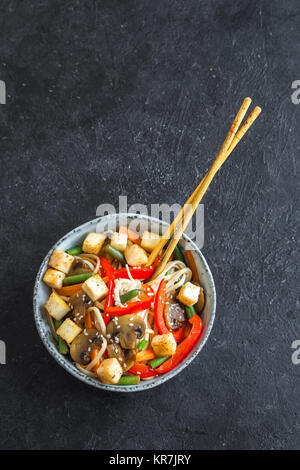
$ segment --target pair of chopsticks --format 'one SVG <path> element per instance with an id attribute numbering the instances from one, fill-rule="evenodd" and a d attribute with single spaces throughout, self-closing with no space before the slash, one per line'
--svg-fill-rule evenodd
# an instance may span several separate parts
<path id="1" fill-rule="evenodd" d="M 151 279 L 153 279 L 162 273 L 182 235 L 204 195 L 214 177 L 223 164 L 242 138 L 252 125 L 261 112 L 261 108 L 256 106 L 252 112 L 241 127 L 240 126 L 252 101 L 248 96 L 243 102 L 220 149 L 220 150 L 211 167 L 196 189 L 187 201 L 170 226 L 164 233 L 159 242 L 150 255 L 148 261 L 147 266 L 151 265 L 169 240 L 170 241 L 164 254 Z"/>

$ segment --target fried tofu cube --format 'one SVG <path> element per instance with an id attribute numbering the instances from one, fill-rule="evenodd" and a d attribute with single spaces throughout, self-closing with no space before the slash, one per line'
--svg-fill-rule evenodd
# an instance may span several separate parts
<path id="1" fill-rule="evenodd" d="M 52 254 L 48 263 L 50 267 L 62 272 L 66 274 L 68 273 L 74 260 L 74 257 L 63 251 L 58 249 L 55 249 Z"/>
<path id="2" fill-rule="evenodd" d="M 172 333 L 170 332 L 171 333 L 161 335 L 157 335 L 153 337 L 151 344 L 152 347 L 156 355 L 161 357 L 166 356 L 171 356 L 175 354 L 176 348 L 176 342 Z"/>
<path id="3" fill-rule="evenodd" d="M 58 295 L 54 292 L 52 292 L 44 306 L 49 314 L 51 316 L 57 320 L 60 320 L 71 310 L 67 303 Z"/>
<path id="4" fill-rule="evenodd" d="M 107 384 L 117 384 L 119 381 L 123 373 L 123 371 L 122 367 L 119 362 L 116 358 L 107 358 L 109 359 L 104 359 L 101 364 L 97 370 L 97 374 L 102 383 Z"/>
<path id="5" fill-rule="evenodd" d="M 78 325 L 71 320 L 71 319 L 67 318 L 61 325 L 58 329 L 56 333 L 69 344 L 77 337 L 82 330 Z"/>
<path id="6" fill-rule="evenodd" d="M 117 249 L 122 252 L 124 252 L 127 246 L 127 234 L 122 233 L 114 232 L 111 238 L 111 246 Z"/>
<path id="7" fill-rule="evenodd" d="M 63 281 L 65 277 L 65 274 L 59 271 L 50 268 L 46 271 L 44 275 L 43 280 L 49 287 L 54 288 L 61 288 L 63 284 Z"/>
<path id="8" fill-rule="evenodd" d="M 159 242 L 161 238 L 161 236 L 155 233 L 150 232 L 148 231 L 144 231 L 141 242 L 141 246 L 147 251 L 150 252 L 154 251 L 153 250 Z"/>
<path id="9" fill-rule="evenodd" d="M 132 244 L 132 245 L 127 247 L 124 252 L 125 258 L 129 266 L 142 266 L 146 264 L 148 260 L 148 256 L 145 250 L 138 245 L 136 244 Z"/>
<path id="10" fill-rule="evenodd" d="M 82 286 L 82 290 L 86 293 L 93 302 L 97 300 L 99 300 L 106 296 L 108 292 L 108 287 L 99 274 L 95 274 L 97 275 L 92 276 L 85 281 Z"/>
<path id="11" fill-rule="evenodd" d="M 198 286 L 190 282 L 186 282 L 181 288 L 179 294 L 177 298 L 181 303 L 187 306 L 191 306 L 197 303 L 200 293 L 200 286 Z"/>
<path id="12" fill-rule="evenodd" d="M 102 247 L 106 237 L 103 233 L 100 233 L 90 232 L 85 239 L 82 246 L 82 251 L 86 253 L 98 255 Z"/>

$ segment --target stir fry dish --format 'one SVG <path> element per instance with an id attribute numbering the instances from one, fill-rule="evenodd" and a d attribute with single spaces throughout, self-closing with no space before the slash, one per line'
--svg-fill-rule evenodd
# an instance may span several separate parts
<path id="1" fill-rule="evenodd" d="M 64 252 L 56 248 L 51 255 L 43 281 L 52 290 L 45 306 L 48 321 L 60 353 L 69 356 L 79 370 L 90 377 L 97 378 L 104 384 L 125 385 L 136 385 L 143 381 L 171 371 L 185 358 L 199 338 L 202 331 L 202 322 L 200 316 L 205 304 L 204 290 L 200 285 L 196 267 L 191 251 L 183 252 L 177 245 L 170 260 L 162 273 L 155 277 L 154 273 L 163 253 L 163 249 L 152 265 L 148 265 L 148 257 L 160 240 L 160 235 L 145 230 L 141 238 L 135 232 L 124 226 L 120 226 L 118 232 L 88 233 L 81 246 L 72 247 Z"/>

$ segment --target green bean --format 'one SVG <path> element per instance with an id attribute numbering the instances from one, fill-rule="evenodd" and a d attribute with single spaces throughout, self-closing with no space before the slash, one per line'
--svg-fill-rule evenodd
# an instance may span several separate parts
<path id="1" fill-rule="evenodd" d="M 124 264 L 126 264 L 126 262 L 124 256 L 122 252 L 115 248 L 110 245 L 107 245 L 106 248 L 106 252 L 111 255 L 111 256 L 119 261 Z"/>
<path id="2" fill-rule="evenodd" d="M 140 289 L 136 289 L 129 291 L 121 296 L 120 295 L 120 300 L 122 304 L 126 303 L 129 300 L 137 296 L 138 296 L 141 291 Z"/>
<path id="3" fill-rule="evenodd" d="M 140 378 L 141 377 L 132 375 L 133 376 L 127 375 L 129 376 L 122 376 L 119 381 L 117 385 L 138 385 L 140 382 Z"/>
<path id="4" fill-rule="evenodd" d="M 173 252 L 173 254 L 175 259 L 181 261 L 186 264 L 184 257 L 178 245 L 177 244 Z"/>
<path id="5" fill-rule="evenodd" d="M 64 321 L 60 320 L 53 319 L 53 322 L 54 326 L 56 332 L 57 330 L 63 322 Z"/>
<path id="6" fill-rule="evenodd" d="M 67 343 L 58 335 L 58 350 L 61 354 L 65 355 L 68 354 L 69 350 Z"/>
<path id="7" fill-rule="evenodd" d="M 194 306 L 185 306 L 185 310 L 188 317 L 190 319 L 196 314 L 196 310 L 195 310 Z"/>
<path id="8" fill-rule="evenodd" d="M 141 340 L 137 347 L 138 351 L 140 351 L 146 346 L 147 342 L 147 341 L 148 340 L 144 339 L 142 340 Z"/>
<path id="9" fill-rule="evenodd" d="M 68 354 L 69 350 L 67 343 L 58 335 L 58 350 L 61 354 L 65 355 Z M 55 331 L 57 331 L 60 326 L 63 322 L 63 320 L 57 320 L 55 319 L 53 320 Z"/>
<path id="10" fill-rule="evenodd" d="M 81 283 L 83 282 L 93 275 L 93 273 L 89 272 L 88 273 L 84 273 L 66 277 L 63 282 L 64 286 L 72 285 Z"/>
<path id="11" fill-rule="evenodd" d="M 67 253 L 74 256 L 78 255 L 82 253 L 82 248 L 81 246 L 78 246 L 74 247 L 70 249 L 66 250 Z"/>
<path id="12" fill-rule="evenodd" d="M 163 357 L 159 357 L 155 358 L 149 362 L 150 365 L 153 369 L 158 367 L 170 358 L 172 356 L 165 356 Z"/>

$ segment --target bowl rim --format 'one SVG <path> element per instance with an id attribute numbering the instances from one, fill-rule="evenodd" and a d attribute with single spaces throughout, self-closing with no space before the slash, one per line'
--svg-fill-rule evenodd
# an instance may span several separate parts
<path id="1" fill-rule="evenodd" d="M 71 230 L 57 241 L 51 248 L 43 259 L 35 279 L 33 294 L 33 310 L 35 323 L 38 333 L 43 344 L 49 353 L 65 370 L 76 378 L 89 385 L 99 389 L 117 392 L 128 392 L 148 390 L 164 383 L 178 374 L 193 361 L 202 349 L 208 338 L 211 332 L 215 318 L 216 304 L 216 291 L 213 277 L 207 262 L 201 251 L 195 243 L 184 233 L 182 238 L 190 243 L 200 258 L 207 275 L 211 290 L 211 311 L 210 318 L 205 333 L 202 337 L 198 346 L 192 355 L 180 363 L 177 367 L 166 374 L 156 377 L 152 382 L 142 381 L 139 385 L 121 386 L 106 384 L 84 374 L 78 369 L 55 349 L 50 346 L 47 336 L 41 325 L 45 320 L 42 315 L 39 300 L 39 286 L 42 281 L 42 277 L 49 258 L 54 249 L 58 247 L 72 235 L 77 232 L 81 232 L 86 227 L 90 225 L 96 225 L 101 222 L 112 217 L 117 217 L 139 218 L 167 227 L 170 225 L 164 221 L 151 216 L 133 213 L 116 213 L 98 217 L 86 222 Z"/>

